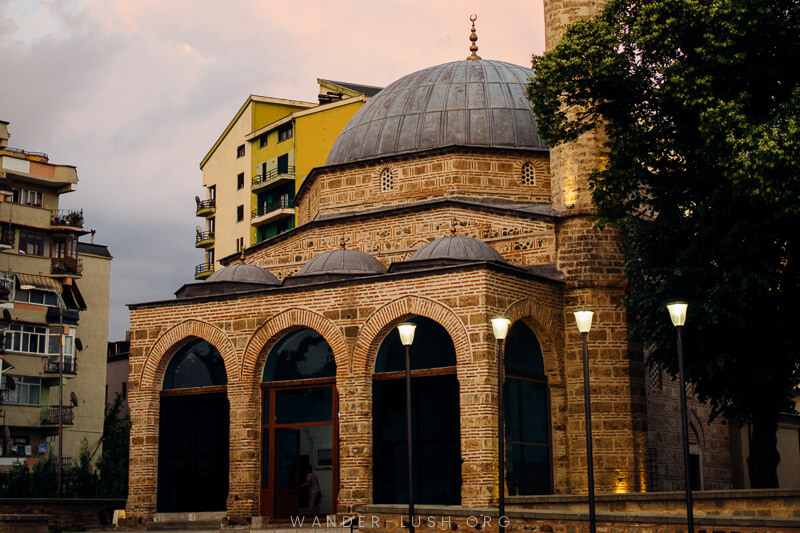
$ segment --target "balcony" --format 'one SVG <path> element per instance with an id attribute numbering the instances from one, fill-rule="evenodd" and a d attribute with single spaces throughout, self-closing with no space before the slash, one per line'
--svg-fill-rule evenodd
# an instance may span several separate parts
<path id="1" fill-rule="evenodd" d="M 195 268 L 195 279 L 200 280 L 204 279 L 211 275 L 214 271 L 214 262 L 207 262 L 199 264 Z"/>
<path id="2" fill-rule="evenodd" d="M 206 248 L 213 245 L 215 241 L 214 231 L 206 231 L 204 232 L 197 232 L 195 246 L 198 248 Z"/>
<path id="3" fill-rule="evenodd" d="M 44 374 L 59 374 L 60 355 L 51 355 L 44 359 Z M 77 372 L 77 362 L 76 357 L 64 355 L 63 374 L 75 375 Z"/>
<path id="4" fill-rule="evenodd" d="M 40 417 L 41 425 L 55 425 L 59 424 L 59 406 L 48 406 L 46 407 L 42 407 Z M 62 420 L 61 424 L 72 425 L 74 420 L 73 406 L 61 406 Z"/>
<path id="5" fill-rule="evenodd" d="M 77 326 L 79 322 L 79 310 L 75 309 L 63 309 L 63 323 L 69 325 Z M 60 315 L 58 307 L 48 307 L 46 311 L 46 322 L 51 325 L 60 324 L 62 320 L 62 316 Z"/>
<path id="6" fill-rule="evenodd" d="M 284 168 L 276 168 L 267 172 L 266 174 L 258 174 L 252 178 L 251 191 L 255 193 L 268 189 L 275 185 L 288 181 L 295 181 L 295 166 L 289 166 Z"/>
<path id="7" fill-rule="evenodd" d="M 8 226 L 0 227 L 0 250 L 12 248 L 14 244 L 14 232 L 12 228 Z"/>
<path id="8" fill-rule="evenodd" d="M 83 210 L 75 211 L 77 210 L 58 210 L 52 212 L 51 219 L 51 226 L 64 227 L 71 228 L 82 229 L 84 224 L 84 219 Z"/>
<path id="9" fill-rule="evenodd" d="M 58 277 L 73 277 L 81 275 L 83 267 L 82 260 L 78 258 L 62 257 L 60 258 L 51 258 L 51 274 Z"/>
<path id="10" fill-rule="evenodd" d="M 257 209 L 251 211 L 251 225 L 259 227 L 280 219 L 294 216 L 295 212 L 292 200 L 285 196 L 280 198 L 277 202 L 271 203 L 264 203 Z"/>
<path id="11" fill-rule="evenodd" d="M 196 216 L 203 217 L 207 217 L 213 215 L 215 212 L 215 199 L 209 199 L 201 201 L 197 201 Z"/>

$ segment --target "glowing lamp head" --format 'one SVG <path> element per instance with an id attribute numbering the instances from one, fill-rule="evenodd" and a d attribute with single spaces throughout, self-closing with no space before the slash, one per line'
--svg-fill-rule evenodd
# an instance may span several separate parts
<path id="1" fill-rule="evenodd" d="M 593 316 L 593 311 L 587 310 L 580 310 L 573 313 L 577 322 L 576 323 L 580 333 L 588 333 L 591 327 Z"/>
<path id="2" fill-rule="evenodd" d="M 416 324 L 409 322 L 405 322 L 398 325 L 397 327 L 400 337 L 401 343 L 405 346 L 411 346 L 413 342 L 415 332 Z"/>
<path id="3" fill-rule="evenodd" d="M 674 326 L 684 326 L 686 319 L 686 315 L 688 304 L 685 302 L 679 301 L 675 301 L 670 303 L 666 306 L 670 314 L 670 317 Z"/>
<path id="4" fill-rule="evenodd" d="M 512 321 L 506 317 L 498 315 L 493 317 L 490 319 L 492 327 L 493 334 L 497 340 L 505 340 L 509 327 Z"/>

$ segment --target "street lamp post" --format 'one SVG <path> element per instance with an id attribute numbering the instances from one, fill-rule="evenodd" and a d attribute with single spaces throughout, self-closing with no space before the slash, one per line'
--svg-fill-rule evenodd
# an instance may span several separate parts
<path id="1" fill-rule="evenodd" d="M 682 342 L 682 330 L 685 323 L 688 304 L 680 301 L 668 303 L 667 308 L 670 314 L 671 321 L 675 327 L 677 335 L 677 347 L 680 395 L 682 435 L 684 460 L 685 493 L 687 518 L 687 527 L 688 533 L 694 533 L 693 514 L 693 501 L 691 485 L 687 406 L 686 399 L 686 389 L 684 372 Z"/>
<path id="2" fill-rule="evenodd" d="M 498 343 L 497 356 L 498 378 L 498 432 L 498 524 L 500 532 L 505 530 L 505 450 L 504 427 L 504 393 L 503 391 L 504 379 L 503 343 L 506 338 L 511 321 L 503 316 L 496 316 L 491 319 L 493 333 Z"/>
<path id="3" fill-rule="evenodd" d="M 410 360 L 410 347 L 413 342 L 416 324 L 409 322 L 405 322 L 398 325 L 398 330 L 401 341 L 405 349 L 406 383 L 407 436 L 408 460 L 408 507 L 409 521 L 408 528 L 411 533 L 415 531 L 414 524 L 414 516 L 413 477 L 413 455 L 412 432 L 411 403 L 411 383 Z"/>
<path id="4" fill-rule="evenodd" d="M 593 316 L 593 312 L 588 310 L 579 310 L 574 313 L 577 326 L 582 337 L 583 357 L 584 394 L 587 460 L 588 496 L 590 533 L 596 533 L 595 497 L 594 492 L 593 454 L 592 443 L 591 408 L 588 361 L 588 334 L 590 330 Z"/>

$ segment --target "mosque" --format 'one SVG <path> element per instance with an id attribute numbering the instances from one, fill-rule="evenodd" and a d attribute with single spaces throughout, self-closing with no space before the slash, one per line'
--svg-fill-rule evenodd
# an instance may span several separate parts
<path id="1" fill-rule="evenodd" d="M 222 511 L 232 523 L 246 523 L 258 515 L 275 521 L 310 512 L 301 487 L 309 471 L 320 481 L 322 514 L 352 513 L 361 505 L 407 503 L 404 352 L 396 328 L 401 321 L 417 324 L 411 355 L 415 495 L 418 503 L 489 508 L 497 496 L 497 347 L 489 319 L 500 314 L 512 320 L 505 351 L 506 490 L 509 496 L 586 493 L 586 462 L 581 343 L 572 312 L 586 308 L 596 313 L 589 338 L 596 491 L 625 493 L 678 488 L 682 475 L 676 394 L 646 371 L 641 350 L 627 341 L 628 317 L 618 305 L 623 293 L 622 267 L 613 232 L 594 230 L 587 176 L 596 155 L 591 138 L 551 151 L 540 135 L 524 88 L 533 72 L 528 68 L 478 57 L 474 39 L 470 57 L 404 75 L 368 101 L 353 117 L 337 139 L 324 166 L 313 169 L 295 195 L 298 226 L 223 260 L 226 266 L 203 281 L 181 286 L 175 298 L 131 305 L 130 405 L 132 424 L 128 517 L 146 522 L 159 512 Z M 704 406 L 692 404 L 694 466 L 705 489 L 731 487 L 727 428 L 701 423 Z"/>

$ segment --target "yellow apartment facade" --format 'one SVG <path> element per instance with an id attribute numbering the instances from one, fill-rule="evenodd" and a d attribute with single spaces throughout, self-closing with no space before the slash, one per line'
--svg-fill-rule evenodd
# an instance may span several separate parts
<path id="1" fill-rule="evenodd" d="M 295 227 L 294 193 L 312 168 L 322 165 L 339 132 L 369 97 L 380 88 L 319 79 L 319 103 L 313 103 L 250 95 L 199 165 L 203 173 L 204 198 L 196 197 L 196 215 L 204 220 L 196 228 L 196 247 L 204 249 L 204 262 L 195 267 L 195 279 L 205 279 L 220 267 L 220 259 L 240 252 L 245 248 Z"/>

